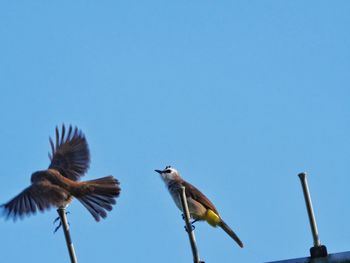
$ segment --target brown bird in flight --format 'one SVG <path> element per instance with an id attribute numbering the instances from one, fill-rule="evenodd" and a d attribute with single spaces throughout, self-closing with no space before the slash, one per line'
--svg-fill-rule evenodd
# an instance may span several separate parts
<path id="1" fill-rule="evenodd" d="M 67 133 L 64 125 L 62 125 L 61 136 L 56 126 L 56 140 L 55 145 L 50 137 L 50 141 L 52 152 L 49 156 L 51 162 L 47 170 L 38 171 L 33 173 L 31 177 L 31 185 L 7 203 L 0 206 L 5 216 L 14 220 L 18 218 L 22 218 L 26 215 L 35 214 L 38 210 L 42 212 L 52 207 L 60 208 L 65 207 L 75 198 L 79 200 L 97 221 L 107 216 L 107 211 L 112 211 L 112 206 L 116 203 L 116 199 L 120 193 L 119 181 L 112 176 L 108 176 L 93 180 L 79 182 L 80 177 L 86 173 L 89 167 L 90 157 L 87 141 L 83 133 L 75 127 L 69 126 Z"/>

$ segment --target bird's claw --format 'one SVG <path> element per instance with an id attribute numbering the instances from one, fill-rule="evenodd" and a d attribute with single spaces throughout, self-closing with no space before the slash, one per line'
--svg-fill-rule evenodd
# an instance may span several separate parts
<path id="1" fill-rule="evenodd" d="M 195 226 L 191 224 L 191 229 L 192 227 L 191 231 L 193 231 L 195 228 Z M 189 232 L 187 226 L 184 226 L 185 231 L 188 232 Z"/>
<path id="2" fill-rule="evenodd" d="M 59 222 L 60 218 L 61 217 L 58 217 L 54 220 L 53 224 L 56 224 L 58 220 Z"/>
<path id="3" fill-rule="evenodd" d="M 198 220 L 196 219 L 191 222 L 190 220 L 190 223 L 192 228 L 191 232 L 192 231 L 196 228 L 195 227 L 193 224 Z M 185 214 L 182 214 L 182 218 L 185 222 L 186 220 Z M 188 232 L 188 230 L 186 226 L 186 224 L 184 227 L 186 232 Z"/>
<path id="4" fill-rule="evenodd" d="M 195 219 L 191 222 L 189 223 L 193 224 L 199 220 L 197 219 Z M 185 222 L 186 218 L 184 214 L 183 215 L 182 213 L 182 218 Z"/>
<path id="5" fill-rule="evenodd" d="M 60 221 L 60 217 L 58 217 L 54 220 L 53 224 L 56 224 L 59 219 Z M 68 211 L 65 212 L 66 215 L 71 213 Z"/>
<path id="6" fill-rule="evenodd" d="M 62 222 L 60 221 L 60 217 L 58 217 L 54 220 L 53 224 L 54 224 L 58 223 L 56 222 L 59 221 L 59 225 L 55 228 L 54 232 L 55 234 L 62 225 Z M 66 215 L 71 213 L 68 211 L 65 212 Z M 68 224 L 69 225 L 70 225 L 69 221 Z"/>
<path id="7" fill-rule="evenodd" d="M 54 233 L 55 234 L 62 225 L 61 221 L 60 221 L 58 226 L 55 228 Z"/>

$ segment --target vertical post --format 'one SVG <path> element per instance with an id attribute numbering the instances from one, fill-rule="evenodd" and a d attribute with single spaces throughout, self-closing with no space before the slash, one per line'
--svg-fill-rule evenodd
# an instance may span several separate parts
<path id="1" fill-rule="evenodd" d="M 196 242 L 193 229 L 192 230 L 192 226 L 190 222 L 190 215 L 188 207 L 188 205 L 185 192 L 185 188 L 183 185 L 181 188 L 180 198 L 183 209 L 184 217 L 188 234 L 190 241 L 192 251 L 194 262 L 195 263 L 201 263 L 198 252 L 196 244 Z"/>
<path id="2" fill-rule="evenodd" d="M 328 255 L 326 247 L 322 245 L 319 239 L 318 231 L 315 217 L 312 204 L 309 190 L 306 175 L 306 173 L 299 173 L 298 175 L 301 181 L 305 201 L 310 225 L 313 238 L 313 242 L 314 246 L 310 249 L 311 258 L 324 257 Z"/>
<path id="3" fill-rule="evenodd" d="M 66 214 L 66 211 L 64 207 L 61 207 L 57 209 L 57 211 L 59 215 L 64 232 L 65 237 L 67 246 L 69 252 L 70 260 L 71 258 L 71 263 L 77 263 L 77 260 L 73 244 L 70 236 L 69 227 Z"/>

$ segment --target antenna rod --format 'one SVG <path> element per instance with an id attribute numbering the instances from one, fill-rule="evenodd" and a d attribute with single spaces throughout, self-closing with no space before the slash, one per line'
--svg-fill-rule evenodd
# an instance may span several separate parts
<path id="1" fill-rule="evenodd" d="M 63 207 L 61 207 L 57 209 L 57 211 L 61 220 L 62 226 L 63 228 L 69 254 L 71 261 L 71 263 L 77 263 L 77 259 L 73 245 L 70 235 L 68 221 L 67 222 L 66 209 Z"/>
<path id="2" fill-rule="evenodd" d="M 302 186 L 305 200 L 306 206 L 310 224 L 311 229 L 313 237 L 314 246 L 320 246 L 321 244 L 319 239 L 317 226 L 315 218 L 311 200 L 310 194 L 306 177 L 306 173 L 299 173 L 298 175 L 301 181 Z"/>
<path id="3" fill-rule="evenodd" d="M 195 263 L 201 263 L 198 252 L 197 248 L 196 243 L 194 232 L 192 228 L 192 224 L 190 222 L 190 215 L 188 207 L 188 205 L 185 193 L 185 188 L 183 185 L 181 188 L 180 198 L 183 209 L 184 217 L 186 223 L 186 227 L 189 237 L 192 251 L 194 262 Z"/>
<path id="4" fill-rule="evenodd" d="M 319 257 L 324 257 L 328 255 L 326 247 L 322 245 L 319 239 L 318 231 L 315 217 L 312 204 L 309 190 L 306 175 L 307 174 L 303 172 L 298 174 L 299 177 L 301 181 L 305 201 L 311 229 L 312 233 L 314 246 L 310 250 L 311 256 L 312 258 Z"/>

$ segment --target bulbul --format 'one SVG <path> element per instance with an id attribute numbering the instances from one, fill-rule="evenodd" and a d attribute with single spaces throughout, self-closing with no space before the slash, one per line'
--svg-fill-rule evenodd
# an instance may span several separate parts
<path id="1" fill-rule="evenodd" d="M 215 227 L 219 226 L 235 241 L 236 241 L 239 246 L 243 248 L 243 243 L 234 232 L 223 220 L 219 214 L 217 210 L 210 200 L 201 192 L 195 187 L 181 178 L 179 172 L 175 169 L 169 166 L 168 166 L 163 170 L 154 170 L 160 174 L 168 189 L 177 207 L 182 211 L 182 206 L 180 196 L 182 189 L 181 187 L 184 186 L 190 215 L 195 221 L 207 221 L 211 226 Z"/>
<path id="2" fill-rule="evenodd" d="M 107 216 L 107 211 L 112 211 L 112 206 L 116 203 L 116 199 L 120 193 L 119 181 L 112 176 L 108 176 L 93 180 L 80 182 L 78 181 L 88 170 L 90 161 L 90 157 L 88 145 L 85 137 L 83 133 L 75 127 L 69 126 L 67 133 L 64 124 L 60 135 L 57 126 L 55 145 L 50 137 L 49 139 L 52 150 L 52 154 L 48 153 L 51 162 L 48 169 L 34 172 L 31 177 L 31 185 L 1 207 L 5 216 L 14 220 L 21 218 L 25 215 L 35 214 L 38 210 L 42 212 L 52 207 L 66 207 L 75 197 L 84 205 L 94 218 L 97 221 Z"/>

